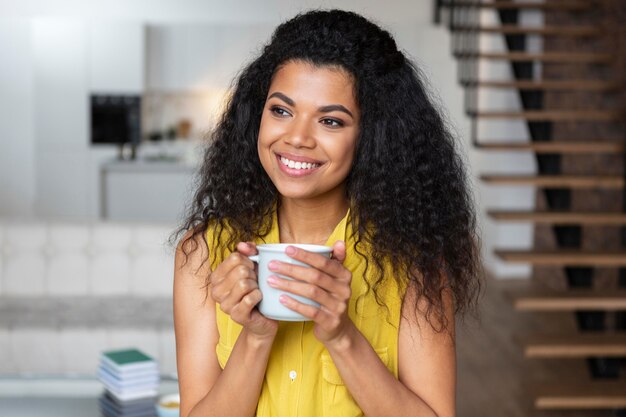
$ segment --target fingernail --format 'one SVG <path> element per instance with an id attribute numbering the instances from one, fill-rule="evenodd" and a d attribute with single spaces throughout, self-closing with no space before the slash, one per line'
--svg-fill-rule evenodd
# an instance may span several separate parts
<path id="1" fill-rule="evenodd" d="M 268 265 L 268 268 L 271 270 L 276 270 L 278 269 L 278 265 L 275 261 L 271 261 Z"/>
<path id="2" fill-rule="evenodd" d="M 271 276 L 267 278 L 267 281 L 269 285 L 274 286 L 278 284 L 276 277 L 272 276 Z"/>
<path id="3" fill-rule="evenodd" d="M 288 246 L 285 251 L 287 255 L 293 255 L 297 252 L 296 251 L 295 247 L 291 246 Z"/>
<path id="4" fill-rule="evenodd" d="M 279 301 L 283 304 L 288 304 L 289 300 L 287 296 L 283 294 L 279 296 Z"/>

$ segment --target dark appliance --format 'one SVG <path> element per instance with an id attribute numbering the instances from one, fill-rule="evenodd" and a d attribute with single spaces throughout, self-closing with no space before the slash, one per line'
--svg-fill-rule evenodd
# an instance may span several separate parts
<path id="1" fill-rule="evenodd" d="M 141 139 L 141 97 L 137 95 L 91 95 L 91 145 L 117 144 L 120 148 L 120 157 L 123 157 L 123 150 L 125 145 L 129 144 L 131 148 L 132 152 L 131 158 L 134 158 L 135 150 Z"/>

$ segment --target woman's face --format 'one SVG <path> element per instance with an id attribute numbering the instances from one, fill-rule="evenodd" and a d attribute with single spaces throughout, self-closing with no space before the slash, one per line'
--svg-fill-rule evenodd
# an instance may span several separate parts
<path id="1" fill-rule="evenodd" d="M 353 78 L 344 70 L 333 67 L 316 67 L 302 61 L 290 61 L 281 67 L 275 74 L 271 83 L 262 116 L 258 141 L 258 151 L 261 163 L 267 173 L 281 195 L 286 198 L 301 199 L 312 199 L 327 197 L 345 198 L 345 181 L 351 168 L 354 157 L 359 127 L 359 110 L 355 97 Z"/>

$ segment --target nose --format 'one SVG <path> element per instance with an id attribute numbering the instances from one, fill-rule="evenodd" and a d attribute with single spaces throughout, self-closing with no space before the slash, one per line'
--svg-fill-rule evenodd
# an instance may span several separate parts
<path id="1" fill-rule="evenodd" d="M 315 146 L 315 139 L 313 135 L 312 122 L 305 118 L 299 118 L 301 119 L 296 119 L 291 123 L 288 131 L 285 136 L 285 142 L 296 148 L 306 147 L 311 148 Z"/>

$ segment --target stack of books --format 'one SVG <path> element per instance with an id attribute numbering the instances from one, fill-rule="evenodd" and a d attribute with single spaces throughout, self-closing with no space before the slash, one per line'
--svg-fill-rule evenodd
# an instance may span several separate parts
<path id="1" fill-rule="evenodd" d="M 155 360 L 137 349 L 127 349 L 123 350 L 107 351 L 101 354 L 98 372 L 98 378 L 104 384 L 106 392 L 99 400 L 101 410 L 105 416 L 126 417 L 136 417 L 154 414 L 154 405 L 160 381 L 158 365 Z M 149 408 L 153 414 L 146 414 Z"/>
<path id="2" fill-rule="evenodd" d="M 102 416 L 107 417 L 156 417 L 155 402 L 153 398 L 147 398 L 128 401 L 121 401 L 117 399 L 107 391 L 104 391 L 98 399 L 99 404 L 99 408 Z"/>

